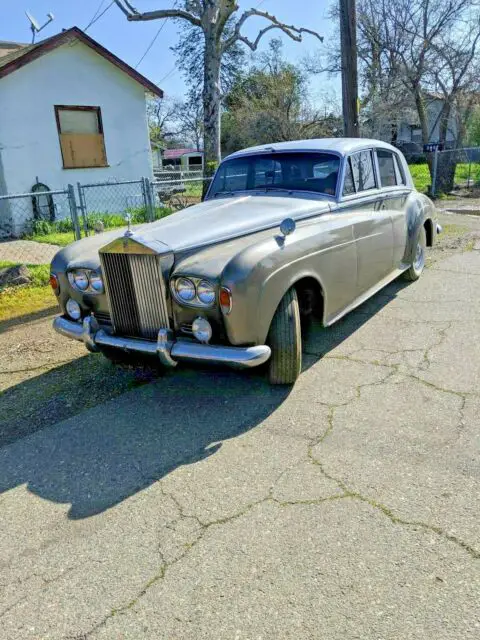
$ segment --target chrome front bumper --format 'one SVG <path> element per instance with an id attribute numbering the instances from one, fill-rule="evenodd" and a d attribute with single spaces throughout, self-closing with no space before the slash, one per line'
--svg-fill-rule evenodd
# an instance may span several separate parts
<path id="1" fill-rule="evenodd" d="M 175 341 L 168 329 L 160 329 L 157 342 L 151 342 L 146 340 L 114 336 L 101 329 L 93 316 L 87 317 L 80 323 L 58 316 L 53 323 L 53 328 L 61 335 L 83 342 L 89 351 L 99 351 L 103 347 L 116 348 L 127 353 L 136 353 L 157 356 L 163 365 L 171 367 L 176 366 L 178 361 L 203 362 L 228 365 L 237 368 L 251 368 L 265 363 L 271 355 L 271 349 L 266 345 L 261 345 L 249 347 L 238 347 L 203 344 L 185 340 Z"/>

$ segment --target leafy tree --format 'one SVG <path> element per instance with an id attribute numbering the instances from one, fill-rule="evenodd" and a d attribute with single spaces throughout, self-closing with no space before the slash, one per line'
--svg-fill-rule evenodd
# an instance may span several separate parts
<path id="1" fill-rule="evenodd" d="M 338 135 L 341 124 L 333 110 L 314 106 L 309 98 L 307 76 L 299 67 L 287 62 L 282 55 L 282 42 L 278 39 L 272 39 L 267 52 L 257 57 L 257 61 L 245 76 L 237 81 L 225 99 L 225 111 L 222 117 L 222 148 L 228 153 L 243 147 L 279 140 L 283 141 L 326 136 Z"/>

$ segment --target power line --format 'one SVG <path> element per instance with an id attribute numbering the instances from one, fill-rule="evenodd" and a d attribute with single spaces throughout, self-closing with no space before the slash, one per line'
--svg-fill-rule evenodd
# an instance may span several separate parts
<path id="1" fill-rule="evenodd" d="M 87 26 L 86 28 L 85 26 L 85 30 L 88 29 L 88 28 L 94 20 L 98 14 L 102 7 L 105 2 L 105 0 L 101 0 L 101 1 L 94 14 Z"/>
<path id="2" fill-rule="evenodd" d="M 158 84 L 166 80 L 169 77 L 177 70 L 176 64 L 168 73 L 155 83 Z"/>
<path id="3" fill-rule="evenodd" d="M 138 67 L 141 63 L 150 50 L 160 34 L 166 23 L 166 20 L 164 20 L 158 30 L 154 37 L 150 43 L 142 56 L 138 62 L 135 66 L 135 69 L 139 68 Z"/>
<path id="4" fill-rule="evenodd" d="M 93 17 L 89 24 L 85 27 L 84 31 L 85 31 L 91 27 L 96 22 L 107 12 L 114 3 L 115 0 L 112 0 L 108 6 L 100 13 L 98 13 L 105 0 L 102 0 L 102 1 L 96 12 Z"/>

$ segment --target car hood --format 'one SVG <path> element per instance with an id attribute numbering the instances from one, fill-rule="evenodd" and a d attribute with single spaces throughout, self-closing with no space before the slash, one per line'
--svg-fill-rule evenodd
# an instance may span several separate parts
<path id="1" fill-rule="evenodd" d="M 262 196 L 245 195 L 241 196 L 209 200 L 166 217 L 141 229 L 141 235 L 153 239 L 160 240 L 176 251 L 214 243 L 251 233 L 279 224 L 287 217 L 297 218 L 329 209 L 327 201 L 306 199 L 296 197 Z"/>
<path id="2" fill-rule="evenodd" d="M 317 198 L 313 199 L 288 196 L 243 195 L 235 197 L 208 200 L 180 211 L 154 222 L 133 227 L 133 239 L 141 243 L 160 242 L 173 252 L 188 252 L 193 249 L 225 241 L 274 227 L 287 217 L 298 219 L 329 210 L 328 198 L 322 199 Z M 125 233 L 125 229 L 117 229 L 78 241 L 66 247 L 54 259 L 53 264 L 60 267 L 60 262 L 75 264 L 82 263 L 86 268 L 99 263 L 98 252 L 101 248 Z"/>

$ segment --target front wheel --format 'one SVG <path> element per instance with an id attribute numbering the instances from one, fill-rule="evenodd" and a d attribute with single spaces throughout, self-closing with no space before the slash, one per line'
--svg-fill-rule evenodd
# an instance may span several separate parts
<path id="1" fill-rule="evenodd" d="M 297 294 L 295 288 L 290 288 L 282 299 L 276 311 L 271 324 L 267 341 L 272 351 L 271 357 L 269 361 L 268 375 L 270 384 L 293 384 L 301 373 L 302 359 L 302 347 L 300 313 Z"/>
<path id="2" fill-rule="evenodd" d="M 419 230 L 416 238 L 415 251 L 412 263 L 408 270 L 404 274 L 405 278 L 410 281 L 415 281 L 419 279 L 425 267 L 426 255 L 426 235 L 425 228 L 422 226 Z"/>

